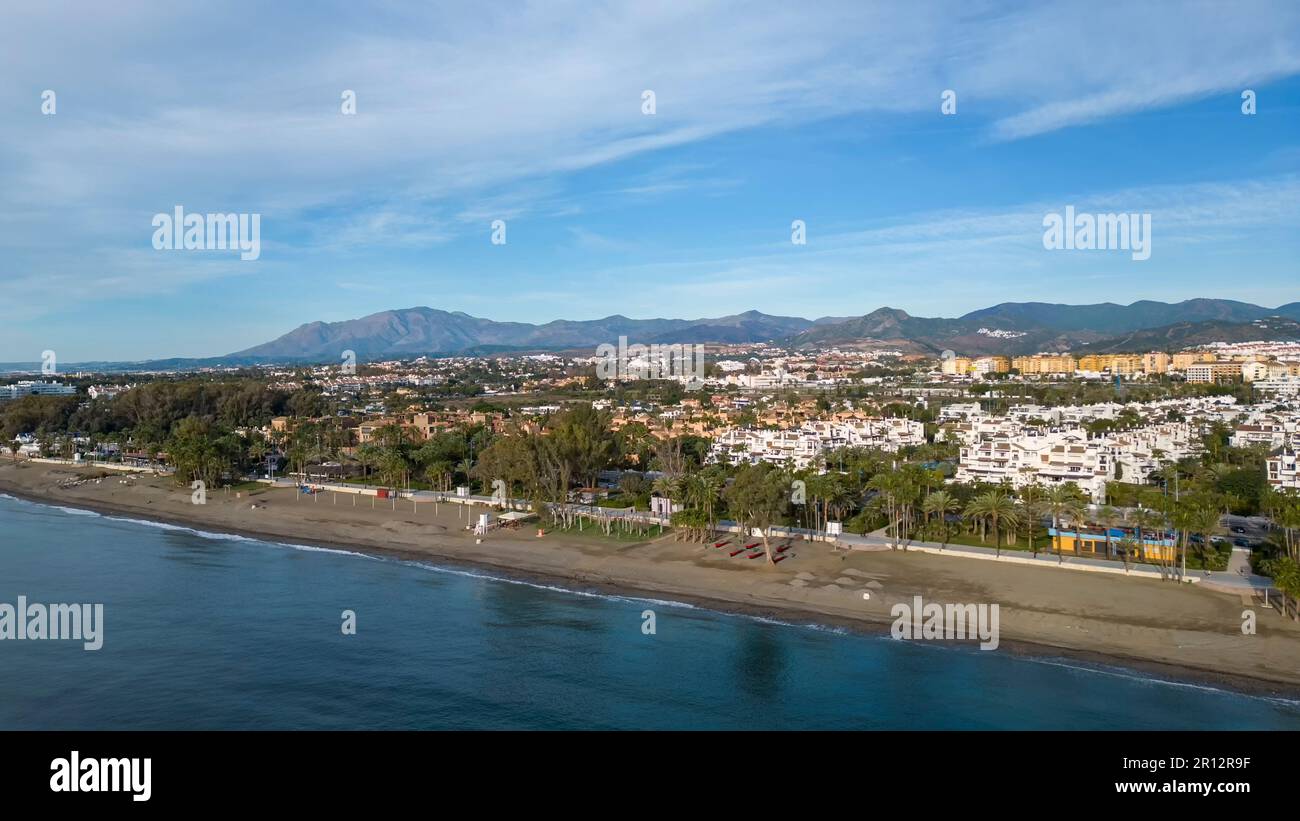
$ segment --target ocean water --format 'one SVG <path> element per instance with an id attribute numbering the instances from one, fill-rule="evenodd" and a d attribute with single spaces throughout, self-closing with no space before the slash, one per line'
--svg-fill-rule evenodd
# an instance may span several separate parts
<path id="1" fill-rule="evenodd" d="M 103 602 L 104 646 L 92 653 L 69 641 L 0 641 L 0 729 L 773 728 L 863 729 L 1020 728 L 1118 729 L 1173 728 L 1240 729 L 1300 728 L 1300 704 L 1147 677 L 1134 671 L 856 635 L 836 630 L 736 616 L 660 601 L 613 597 L 504 580 L 450 568 L 212 534 L 42 505 L 0 496 L 0 602 Z M 340 629 L 342 610 L 356 611 L 357 634 L 345 637 Z M 642 633 L 642 612 L 655 611 L 656 634 Z"/>

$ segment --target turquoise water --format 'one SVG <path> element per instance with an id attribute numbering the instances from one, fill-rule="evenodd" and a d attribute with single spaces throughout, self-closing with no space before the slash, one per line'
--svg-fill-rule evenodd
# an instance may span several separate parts
<path id="1" fill-rule="evenodd" d="M 0 729 L 612 728 L 1096 728 L 1300 728 L 1300 705 L 1177 682 L 1156 681 L 1120 668 L 1090 669 L 1071 662 L 934 646 L 740 617 L 670 603 L 612 597 L 486 577 L 457 569 L 216 535 L 0 498 L 0 602 L 103 602 L 104 647 L 89 653 L 76 641 L 0 641 Z M 357 635 L 342 635 L 341 612 L 356 611 Z M 642 611 L 655 610 L 656 634 L 642 633 Z"/>

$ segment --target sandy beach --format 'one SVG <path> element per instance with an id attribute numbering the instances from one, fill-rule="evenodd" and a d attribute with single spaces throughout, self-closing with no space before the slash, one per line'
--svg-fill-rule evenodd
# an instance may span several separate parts
<path id="1" fill-rule="evenodd" d="M 892 605 L 922 596 L 926 602 L 1000 605 L 1001 652 L 1046 654 L 1128 667 L 1154 675 L 1291 698 L 1300 697 L 1300 625 L 1235 595 L 1166 582 L 898 551 L 839 551 L 826 544 L 795 542 L 792 558 L 776 566 L 667 536 L 636 542 L 583 534 L 536 534 L 536 527 L 492 532 L 479 543 L 467 529 L 467 512 L 461 505 L 396 503 L 345 494 L 296 495 L 291 489 L 266 489 L 242 493 L 209 491 L 205 505 L 192 504 L 189 490 L 164 477 L 111 475 L 70 488 L 58 483 L 104 472 L 67 466 L 17 462 L 0 458 L 0 491 L 21 498 L 273 540 L 338 547 L 407 558 L 490 568 L 493 574 L 544 580 L 557 585 L 684 601 L 716 609 L 848 627 L 876 634 L 888 634 Z M 1245 636 L 1240 628 L 1246 608 L 1257 614 L 1257 634 Z"/>

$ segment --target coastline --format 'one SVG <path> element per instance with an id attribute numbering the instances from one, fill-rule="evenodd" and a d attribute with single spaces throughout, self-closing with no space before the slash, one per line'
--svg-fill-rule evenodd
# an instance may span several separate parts
<path id="1" fill-rule="evenodd" d="M 663 538 L 627 543 L 573 534 L 532 535 L 494 532 L 480 544 L 458 527 L 466 522 L 444 505 L 440 515 L 302 500 L 285 488 L 257 491 L 257 499 L 276 514 L 250 509 L 248 499 L 214 492 L 206 506 L 189 504 L 189 490 L 157 477 L 108 477 L 73 488 L 59 488 L 57 480 L 96 473 L 70 466 L 22 464 L 0 459 L 0 492 L 38 504 L 82 509 L 113 517 L 139 519 L 201 531 L 426 563 L 507 580 L 622 598 L 672 601 L 709 610 L 794 624 L 829 627 L 877 637 L 889 636 L 889 605 L 921 594 L 927 601 L 998 602 L 1004 614 L 999 651 L 1029 658 L 1271 698 L 1300 700 L 1300 627 L 1273 614 L 1259 613 L 1260 636 L 1241 636 L 1237 615 L 1244 605 L 1233 596 L 1132 579 L 1074 580 L 1079 575 L 1049 569 L 994 566 L 1004 576 L 990 583 L 988 562 L 901 552 L 845 554 L 821 544 L 795 543 L 796 560 L 775 566 L 729 558 L 705 547 Z M 1152 620 L 1175 604 L 1197 613 L 1199 624 L 1161 627 Z M 1111 591 L 1144 605 L 1128 613 L 1111 601 L 1088 601 L 1089 597 Z M 795 585 L 800 576 L 815 577 L 814 583 Z M 1053 589 L 1033 592 L 1022 588 L 1042 585 Z M 965 642 L 930 642 L 965 646 Z"/>

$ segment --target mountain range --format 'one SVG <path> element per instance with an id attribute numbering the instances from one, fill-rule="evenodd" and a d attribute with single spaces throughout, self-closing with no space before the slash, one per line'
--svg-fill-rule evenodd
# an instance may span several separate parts
<path id="1" fill-rule="evenodd" d="M 934 356 L 948 349 L 962 355 L 1016 355 L 1050 351 L 1109 353 L 1172 350 L 1209 343 L 1261 340 L 1300 340 L 1300 301 L 1270 308 L 1232 300 L 1194 299 L 1176 303 L 1141 301 L 1126 305 L 1108 303 L 1081 305 L 1006 302 L 953 318 L 915 317 L 900 309 L 885 307 L 860 316 L 828 316 L 812 320 L 753 311 L 710 319 L 632 319 L 619 315 L 584 321 L 558 320 L 542 324 L 497 321 L 425 307 L 384 311 L 348 321 L 306 323 L 272 341 L 220 357 L 159 359 L 140 362 L 67 362 L 63 366 L 101 372 L 186 370 L 194 368 L 270 364 L 338 363 L 344 351 L 352 350 L 360 362 L 391 358 L 554 351 L 588 351 L 626 335 L 630 344 L 741 343 L 769 342 L 799 350 L 835 347 L 843 349 L 886 349 Z M 39 371 L 40 363 L 0 363 L 0 372 L 28 373 Z"/>
<path id="2" fill-rule="evenodd" d="M 307 323 L 276 339 L 224 357 L 236 361 L 336 361 L 344 350 L 353 350 L 359 359 L 535 350 L 567 350 L 589 348 L 627 336 L 630 343 L 740 343 L 773 342 L 803 350 L 822 347 L 891 348 L 913 353 L 1007 354 L 1076 350 L 1113 352 L 1228 341 L 1300 338 L 1300 301 L 1272 308 L 1231 300 L 1195 299 L 1176 303 L 1141 301 L 1128 305 L 1100 304 L 1003 303 L 954 318 L 915 317 L 900 309 L 885 307 L 857 317 L 824 317 L 814 320 L 749 311 L 724 317 L 695 319 L 632 319 L 619 315 L 584 321 L 558 320 L 539 325 L 496 321 L 425 307 L 384 311 L 354 320 Z"/>

